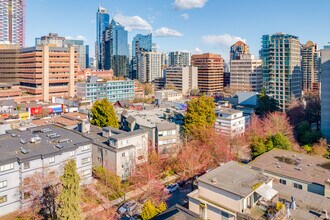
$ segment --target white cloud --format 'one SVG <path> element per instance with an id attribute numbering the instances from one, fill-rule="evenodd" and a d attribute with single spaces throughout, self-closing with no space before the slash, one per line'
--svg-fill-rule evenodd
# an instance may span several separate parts
<path id="1" fill-rule="evenodd" d="M 194 53 L 197 54 L 201 54 L 202 52 L 202 50 L 198 47 L 197 47 L 194 49 Z"/>
<path id="2" fill-rule="evenodd" d="M 124 26 L 127 31 L 139 30 L 146 31 L 150 32 L 152 29 L 152 27 L 149 22 L 145 20 L 138 16 L 125 16 L 121 14 L 117 14 L 114 16 L 114 20 Z"/>
<path id="3" fill-rule="evenodd" d="M 216 44 L 222 46 L 230 46 L 238 41 L 241 41 L 246 42 L 246 39 L 244 39 L 240 37 L 232 35 L 226 34 L 222 34 L 224 35 L 207 35 L 202 37 L 203 42 L 209 44 Z"/>
<path id="4" fill-rule="evenodd" d="M 65 38 L 69 40 L 82 40 L 86 42 L 87 40 L 84 36 L 80 35 L 76 35 L 78 36 L 66 36 Z"/>
<path id="5" fill-rule="evenodd" d="M 189 14 L 185 13 L 184 13 L 180 15 L 184 20 L 188 20 L 190 18 Z"/>
<path id="6" fill-rule="evenodd" d="M 181 9 L 186 9 L 203 8 L 204 7 L 208 0 L 175 0 L 174 3 L 174 8 L 176 9 L 183 10 Z"/>
<path id="7" fill-rule="evenodd" d="M 154 31 L 153 35 L 156 37 L 179 37 L 183 36 L 183 34 L 176 30 L 165 27 L 162 27 Z"/>

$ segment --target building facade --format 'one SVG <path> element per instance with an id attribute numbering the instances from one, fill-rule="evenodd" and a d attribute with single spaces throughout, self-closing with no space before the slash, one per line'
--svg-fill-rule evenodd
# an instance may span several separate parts
<path id="1" fill-rule="evenodd" d="M 169 57 L 168 60 L 169 61 L 168 66 L 190 66 L 191 64 L 191 54 L 189 52 L 175 51 L 173 52 L 169 52 L 168 57 Z"/>
<path id="2" fill-rule="evenodd" d="M 110 21 L 110 16 L 108 12 L 105 8 L 99 7 L 97 12 L 96 15 L 96 34 L 95 53 L 96 65 L 97 69 L 102 69 L 102 63 L 104 58 L 102 42 L 103 38 L 103 33 L 109 25 Z"/>
<path id="3" fill-rule="evenodd" d="M 162 58 L 162 53 L 156 52 L 142 52 L 140 55 L 139 61 L 138 70 L 139 81 L 144 82 L 152 82 L 157 78 L 162 78 L 163 76 L 162 67 L 161 56 Z"/>
<path id="4" fill-rule="evenodd" d="M 201 93 L 205 93 L 208 95 L 213 95 L 218 94 L 223 90 L 224 64 L 223 58 L 219 55 L 208 53 L 204 53 L 206 54 L 202 54 L 192 55 L 191 60 L 191 65 L 197 67 L 198 67 L 198 87 Z"/>
<path id="5" fill-rule="evenodd" d="M 262 66 L 262 61 L 257 59 L 254 59 L 253 55 L 249 54 L 243 56 L 241 56 L 240 59 L 230 61 L 230 86 L 231 90 L 235 91 L 258 92 L 262 90 L 263 83 Z"/>
<path id="6" fill-rule="evenodd" d="M 243 111 L 236 110 L 234 109 L 224 108 L 220 108 L 215 110 L 217 118 L 216 119 L 215 125 L 215 129 L 224 135 L 234 137 L 232 136 L 240 135 L 244 134 L 246 125 L 246 119 L 244 115 L 243 117 Z"/>
<path id="7" fill-rule="evenodd" d="M 139 34 L 138 34 L 133 38 L 132 45 L 132 62 L 131 67 L 132 67 L 130 76 L 132 80 L 133 79 L 138 79 L 138 73 L 140 58 L 142 52 L 152 52 L 152 34 L 145 35 Z"/>
<path id="8" fill-rule="evenodd" d="M 114 73 L 114 76 L 119 77 L 128 77 L 129 69 L 129 60 L 128 37 L 128 32 L 124 29 L 125 28 L 113 19 L 110 24 L 106 29 L 103 34 L 103 43 L 102 43 L 104 55 L 103 60 L 103 68 L 107 70 L 113 69 Z"/>
<path id="9" fill-rule="evenodd" d="M 77 73 L 79 65 L 78 63 L 77 54 L 72 46 L 68 48 L 58 47 L 51 47 L 47 45 L 33 47 L 20 49 L 19 62 L 19 76 L 21 89 L 30 95 L 35 96 L 37 100 L 49 101 L 53 97 L 75 97 L 75 73 Z"/>
<path id="10" fill-rule="evenodd" d="M 239 60 L 241 59 L 248 54 L 250 54 L 250 50 L 249 46 L 242 41 L 239 41 L 237 42 L 231 46 L 230 51 L 230 60 Z"/>
<path id="11" fill-rule="evenodd" d="M 321 129 L 322 135 L 326 138 L 329 143 L 330 139 L 330 45 L 326 45 L 322 51 L 321 49 L 321 70 L 322 68 L 321 77 Z"/>
<path id="12" fill-rule="evenodd" d="M 320 64 L 321 64 L 320 51 L 318 51 L 318 49 L 317 44 L 316 44 L 311 41 L 307 41 L 305 45 L 304 43 L 301 48 L 301 55 L 302 79 L 302 87 L 303 91 L 312 91 L 319 88 L 318 84 L 319 84 Z"/>
<path id="13" fill-rule="evenodd" d="M 39 126 L 41 127 L 30 128 L 24 131 L 16 130 L 11 130 L 1 136 L 0 147 L 2 154 L 0 157 L 0 216 L 26 208 L 29 203 L 29 191 L 25 191 L 25 185 L 29 178 L 33 178 L 37 173 L 45 175 L 47 179 L 47 174 L 59 176 L 63 174 L 63 167 L 68 160 L 72 159 L 76 161 L 77 171 L 80 175 L 83 184 L 91 182 L 92 176 L 92 141 L 72 131 L 58 127 L 54 125 Z"/>
<path id="14" fill-rule="evenodd" d="M 21 47 L 25 47 L 25 0 L 0 0 L 0 42 L 10 43 L 19 45 Z"/>
<path id="15" fill-rule="evenodd" d="M 197 67 L 189 66 L 170 66 L 166 68 L 166 84 L 170 85 L 174 85 L 178 90 L 182 92 L 183 95 L 189 95 L 191 90 L 194 90 L 198 89 L 198 69 Z"/>
<path id="16" fill-rule="evenodd" d="M 294 97 L 298 99 L 302 96 L 302 80 L 301 76 L 300 43 L 298 37 L 283 33 L 277 33 L 273 35 L 264 35 L 262 38 L 262 48 L 260 51 L 260 56 L 263 62 L 263 76 L 264 86 L 268 95 L 269 95 L 278 101 L 280 109 L 284 111 L 288 108 L 291 103 L 292 98 Z"/>
<path id="17" fill-rule="evenodd" d="M 18 86 L 19 82 L 18 70 L 19 66 L 19 46 L 15 44 L 0 44 L 0 81 L 3 83 L 10 83 Z"/>
<path id="18" fill-rule="evenodd" d="M 125 80 L 115 80 L 105 81 L 102 79 L 100 79 L 96 76 L 88 77 L 86 82 L 77 82 L 77 97 L 82 98 L 89 100 L 93 102 L 100 99 L 107 98 L 109 101 L 114 103 L 120 100 L 133 100 L 135 95 L 134 85 L 135 85 L 134 81 L 129 79 Z"/>

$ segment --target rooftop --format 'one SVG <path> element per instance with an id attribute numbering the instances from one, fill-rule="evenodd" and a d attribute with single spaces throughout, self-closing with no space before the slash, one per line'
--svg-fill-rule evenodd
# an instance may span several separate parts
<path id="1" fill-rule="evenodd" d="M 31 128 L 27 128 L 27 130 L 10 130 L 6 132 L 8 133 L 0 136 L 0 152 L 3 152 L 0 155 L 0 164 L 3 164 L 16 161 L 27 161 L 38 158 L 43 157 L 49 157 L 52 155 L 57 155 L 64 151 L 69 151 L 73 150 L 82 145 L 92 143 L 92 141 L 73 131 L 68 130 L 54 125 L 47 125 L 43 126 L 35 127 Z"/>
<path id="2" fill-rule="evenodd" d="M 330 178 L 330 160 L 326 159 L 322 157 L 312 156 L 300 153 L 279 149 L 274 149 L 260 156 L 253 161 L 249 163 L 252 168 L 269 172 L 299 180 L 308 182 L 312 182 L 317 183 L 323 185 L 326 179 Z"/>
<path id="3" fill-rule="evenodd" d="M 177 204 L 176 205 L 171 207 L 162 213 L 153 218 L 153 220 L 187 220 L 196 219 L 200 219 L 200 216 L 193 212 Z"/>
<path id="4" fill-rule="evenodd" d="M 247 166 L 234 161 L 231 161 L 209 172 L 198 178 L 198 181 L 200 181 L 229 192 L 240 196 L 245 198 L 253 192 L 257 187 L 263 183 L 268 183 L 271 179 L 271 178 L 256 171 L 248 168 Z"/>
<path id="5" fill-rule="evenodd" d="M 234 109 L 224 108 L 218 108 L 217 107 L 216 112 L 220 112 L 225 114 L 229 114 L 229 115 L 242 113 L 242 111 Z"/>

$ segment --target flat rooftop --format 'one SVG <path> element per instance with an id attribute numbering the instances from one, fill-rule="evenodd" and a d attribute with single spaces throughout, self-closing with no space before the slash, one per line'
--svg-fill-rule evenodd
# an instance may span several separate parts
<path id="1" fill-rule="evenodd" d="M 216 112 L 220 112 L 225 114 L 229 114 L 229 115 L 242 113 L 242 111 L 234 109 L 224 108 L 216 108 L 215 110 Z"/>
<path id="2" fill-rule="evenodd" d="M 269 177 L 257 171 L 250 169 L 246 165 L 233 161 L 231 161 L 205 174 L 198 178 L 198 181 L 200 181 L 229 192 L 238 195 L 242 197 L 246 197 L 254 191 L 256 187 L 262 183 L 268 183 L 272 178 Z"/>
<path id="3" fill-rule="evenodd" d="M 7 131 L 8 134 L 0 135 L 0 164 L 4 164 L 12 162 L 19 161 L 23 162 L 43 157 L 48 157 L 61 154 L 62 152 L 71 151 L 75 149 L 80 146 L 93 143 L 92 141 L 84 137 L 80 134 L 54 125 L 46 125 L 42 126 L 29 128 L 21 131 L 17 129 Z M 37 138 L 40 142 L 33 143 L 33 138 Z"/>
<path id="4" fill-rule="evenodd" d="M 275 174 L 276 175 L 283 176 L 307 182 L 313 183 L 317 183 L 321 185 L 324 185 L 326 179 L 330 178 L 330 160 L 317 156 L 311 156 L 306 154 L 300 153 L 279 149 L 274 149 L 270 151 L 261 155 L 248 164 L 252 167 L 251 168 Z"/>

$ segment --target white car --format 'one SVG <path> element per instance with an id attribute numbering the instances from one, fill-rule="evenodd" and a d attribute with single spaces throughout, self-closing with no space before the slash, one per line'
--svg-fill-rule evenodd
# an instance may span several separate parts
<path id="1" fill-rule="evenodd" d="M 173 183 L 175 184 L 170 184 L 165 187 L 164 191 L 168 193 L 172 193 L 178 189 L 179 187 L 178 183 Z"/>
<path id="2" fill-rule="evenodd" d="M 131 201 L 130 201 L 124 204 L 118 209 L 118 213 L 120 214 L 124 214 L 124 213 L 133 211 L 136 207 L 137 206 L 137 202 L 133 200 Z"/>

